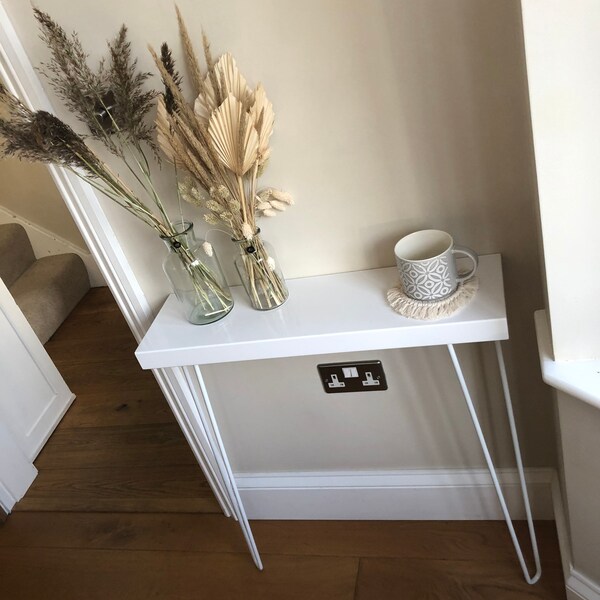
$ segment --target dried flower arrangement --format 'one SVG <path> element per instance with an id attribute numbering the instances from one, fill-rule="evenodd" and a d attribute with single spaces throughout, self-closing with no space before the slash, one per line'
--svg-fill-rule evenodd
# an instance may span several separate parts
<path id="1" fill-rule="evenodd" d="M 181 78 L 177 72 L 168 46 L 163 44 L 160 57 L 150 46 L 150 51 L 161 74 L 166 91 L 158 103 L 156 123 L 158 143 L 168 159 L 178 168 L 188 172 L 192 177 L 179 185 L 182 199 L 205 210 L 205 220 L 212 225 L 225 225 L 240 246 L 240 258 L 236 265 L 254 307 L 261 309 L 273 308 L 283 303 L 288 295 L 283 275 L 260 237 L 256 222 L 258 216 L 272 217 L 294 203 L 290 194 L 270 188 L 257 191 L 257 181 L 266 167 L 271 151 L 269 143 L 274 123 L 273 107 L 260 83 L 252 90 L 239 70 L 231 54 L 225 54 L 215 61 L 212 56 L 207 38 L 203 33 L 205 68 L 201 67 L 182 16 L 177 8 L 179 28 L 187 66 L 195 98 L 193 103 L 187 103 L 181 89 Z"/>
<path id="2" fill-rule="evenodd" d="M 156 158 L 157 149 L 154 140 L 154 127 L 147 124 L 147 115 L 155 103 L 156 92 L 143 90 L 150 73 L 138 72 L 136 60 L 132 59 L 126 26 L 122 27 L 114 40 L 108 43 L 109 60 L 102 60 L 96 72 L 89 67 L 86 54 L 76 33 L 70 36 L 44 12 L 34 8 L 35 16 L 40 26 L 41 37 L 50 51 L 50 59 L 42 70 L 56 93 L 90 132 L 86 136 L 78 134 L 68 125 L 48 112 L 30 110 L 0 83 L 0 102 L 5 114 L 0 118 L 1 154 L 27 160 L 60 165 L 71 171 L 154 230 L 165 240 L 174 240 L 184 225 L 171 221 L 153 183 L 150 165 L 144 146 L 149 147 Z M 198 302 L 215 315 L 227 314 L 233 305 L 230 292 L 214 271 L 196 258 L 187 245 L 178 242 L 172 246 L 190 276 Z M 115 156 L 135 180 L 136 191 L 108 166 L 91 147 L 89 140 L 99 142 Z M 159 100 L 162 106 L 168 100 L 168 96 Z M 151 203 L 145 203 L 140 196 L 148 198 Z"/>

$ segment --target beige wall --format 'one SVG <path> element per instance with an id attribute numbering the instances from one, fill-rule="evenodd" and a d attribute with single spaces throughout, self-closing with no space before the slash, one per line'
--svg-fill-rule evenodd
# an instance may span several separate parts
<path id="1" fill-rule="evenodd" d="M 86 249 L 85 243 L 70 214 L 45 165 L 28 163 L 11 158 L 9 159 L 0 159 L 0 207 L 28 221 L 81 248 Z"/>
<path id="2" fill-rule="evenodd" d="M 532 312 L 543 305 L 534 208 L 536 200 L 519 1 L 361 0 L 180 0 L 179 4 L 196 39 L 203 25 L 212 38 L 215 53 L 231 50 L 250 83 L 263 82 L 277 112 L 272 157 L 264 182 L 293 192 L 298 205 L 276 220 L 263 222 L 265 235 L 276 247 L 288 278 L 393 265 L 393 243 L 403 234 L 425 226 L 445 229 L 480 253 L 503 253 L 511 337 L 506 347 L 528 465 L 553 465 L 552 422 L 547 392 L 541 383 L 535 348 Z M 315 366 L 321 357 L 227 365 L 206 370 L 210 388 L 218 393 L 218 405 L 235 468 L 246 471 L 457 466 L 482 464 L 447 357 L 441 348 L 330 357 L 355 360 L 369 355 L 382 359 L 392 385 L 386 393 L 326 397 L 320 388 Z M 172 2 L 79 2 L 77 12 L 68 0 L 39 0 L 37 6 L 50 12 L 68 30 L 77 29 L 94 57 L 123 20 L 127 23 L 142 66 L 152 68 L 144 45 L 169 40 L 180 56 Z M 107 212 L 149 300 L 158 308 L 170 289 L 161 272 L 162 246 L 152 233 L 106 202 Z M 487 349 L 465 348 L 460 351 L 486 415 L 499 432 L 496 444 L 501 465 L 512 464 L 504 433 L 504 417 L 499 404 L 496 372 Z M 34 64 L 45 58 L 28 4 L 15 0 L 4 2 Z M 172 199 L 169 176 L 165 173 L 160 184 Z M 491 376 L 487 386 L 481 377 L 481 366 Z"/>
<path id="3" fill-rule="evenodd" d="M 87 248 L 63 200 L 45 166 L 23 162 L 13 159 L 2 159 L 0 163 L 0 207 L 4 208 L 25 219 L 82 248 Z"/>
<path id="4" fill-rule="evenodd" d="M 86 248 L 85 243 L 78 230 L 65 204 L 45 166 L 21 162 L 15 159 L 1 159 L 0 164 L 0 206 L 82 248 Z"/>

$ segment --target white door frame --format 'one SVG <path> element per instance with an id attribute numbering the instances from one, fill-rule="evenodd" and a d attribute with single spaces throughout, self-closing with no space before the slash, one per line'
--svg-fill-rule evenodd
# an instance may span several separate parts
<path id="1" fill-rule="evenodd" d="M 132 270 L 92 187 L 61 167 L 50 165 L 48 169 L 90 251 L 94 257 L 121 311 L 138 342 L 142 339 L 154 316 L 147 300 Z M 183 377 L 175 371 L 153 370 L 154 374 L 184 434 L 204 472 L 226 516 L 231 515 L 231 500 L 216 469 L 216 459 L 210 450 L 209 442 L 195 411 L 192 393 Z M 6 11 L 0 0 L 0 75 L 11 90 L 26 104 L 32 108 L 54 112 L 49 98 L 23 47 Z"/>

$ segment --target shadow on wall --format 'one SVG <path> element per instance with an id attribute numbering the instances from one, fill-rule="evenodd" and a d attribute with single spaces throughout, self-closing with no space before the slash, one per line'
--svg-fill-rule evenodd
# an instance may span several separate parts
<path id="1" fill-rule="evenodd" d="M 81 248 L 86 250 L 86 245 L 50 175 L 44 165 L 22 162 L 16 159 L 0 159 L 0 180 L 2 184 L 0 191 L 0 208 L 32 223 Z"/>

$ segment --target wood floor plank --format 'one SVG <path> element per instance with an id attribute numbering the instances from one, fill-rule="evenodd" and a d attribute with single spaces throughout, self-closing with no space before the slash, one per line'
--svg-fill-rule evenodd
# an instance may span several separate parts
<path id="1" fill-rule="evenodd" d="M 350 558 L 316 557 L 264 556 L 265 571 L 258 571 L 247 554 L 199 554 L 187 552 L 152 552 L 88 550 L 84 553 L 78 550 L 57 550 L 50 552 L 42 548 L 0 549 L 0 598 L 38 600 L 132 600 L 136 599 L 201 600 L 223 599 L 232 600 L 353 600 L 358 560 Z"/>
<path id="2" fill-rule="evenodd" d="M 59 370 L 72 392 L 78 395 L 90 393 L 103 393 L 110 395 L 117 392 L 144 389 L 155 389 L 157 384 L 152 372 L 142 370 L 136 359 L 133 357 L 128 359 L 99 363 L 61 364 Z"/>
<path id="3" fill-rule="evenodd" d="M 117 335 L 122 335 L 131 334 L 131 331 L 118 310 L 98 311 L 83 313 L 77 308 L 70 316 L 59 328 L 50 339 L 50 342 L 57 342 L 61 340 L 67 340 L 71 341 L 82 340 L 88 341 L 93 339 L 108 338 Z M 86 301 L 85 297 L 82 302 Z"/>
<path id="4" fill-rule="evenodd" d="M 472 522 L 276 521 L 253 521 L 251 525 L 259 548 L 266 554 L 409 558 L 474 561 L 517 561 L 503 522 Z M 74 513 L 55 515 L 49 520 L 45 514 L 19 512 L 0 536 L 0 546 L 43 546 L 145 550 L 184 550 L 210 552 L 244 551 L 245 546 L 235 522 L 214 514 L 96 514 Z M 536 523 L 539 545 L 544 564 L 555 567 L 561 564 L 553 521 Z M 525 524 L 517 521 L 516 530 L 525 530 Z M 113 531 L 114 537 L 105 534 Z"/>
<path id="5" fill-rule="evenodd" d="M 207 496 L 181 497 L 154 497 L 134 498 L 119 496 L 100 498 L 68 496 L 55 496 L 50 499 L 33 497 L 22 500 L 22 506 L 19 506 L 14 510 L 44 512 L 54 515 L 60 512 L 117 513 L 196 513 L 200 514 L 217 513 L 222 516 L 222 512 L 212 494 Z"/>
<path id="6" fill-rule="evenodd" d="M 189 513 L 198 514 L 215 513 L 222 515 L 221 510 L 211 494 L 211 496 L 150 498 L 130 498 L 117 496 L 108 498 L 88 498 L 68 496 L 56 496 L 49 500 L 42 498 L 31 498 L 23 501 L 23 507 L 15 510 L 24 511 L 31 511 L 51 513 L 54 515 L 60 512 L 117 513 Z"/>
<path id="7" fill-rule="evenodd" d="M 156 386 L 135 390 L 124 391 L 118 390 L 108 395 L 102 392 L 79 394 L 67 412 L 60 424 L 61 432 L 65 429 L 106 426 L 132 426 L 175 422 L 173 414 L 161 391 Z"/>
<path id="8" fill-rule="evenodd" d="M 116 315 L 120 320 L 125 321 L 111 292 L 106 285 L 101 287 L 91 288 L 86 295 L 83 300 L 79 302 L 69 317 L 75 319 L 97 312 L 110 312 Z"/>
<path id="9" fill-rule="evenodd" d="M 91 288 L 51 338 L 50 342 L 65 339 L 69 341 L 84 340 L 90 342 L 95 338 L 109 338 L 115 335 L 127 333 L 132 334 L 108 287 Z"/>
<path id="10" fill-rule="evenodd" d="M 87 339 L 77 340 L 65 339 L 51 340 L 45 344 L 45 349 L 59 369 L 65 365 L 103 362 L 132 359 L 137 345 L 131 332 L 127 331 L 126 333 L 114 334 L 109 337 L 99 337 L 94 340 Z"/>
<path id="11" fill-rule="evenodd" d="M 562 600 L 566 598 L 561 565 L 544 565 L 543 577 L 537 584 L 532 586 L 526 583 L 516 560 L 508 561 L 468 561 L 378 558 L 361 558 L 355 600 L 376 600 L 400 598 L 404 600 Z"/>
<path id="12" fill-rule="evenodd" d="M 504 521 L 253 521 L 253 529 L 258 545 L 270 553 L 319 554 L 345 556 L 447 559 L 451 557 L 457 560 L 516 560 L 516 556 Z M 555 525 L 554 521 L 537 521 L 535 525 L 539 546 L 546 562 L 550 564 L 561 564 Z M 530 558 L 527 524 L 523 521 L 517 521 L 515 528 L 527 558 Z"/>
<path id="13" fill-rule="evenodd" d="M 41 471 L 26 495 L 16 506 L 16 511 L 45 511 L 186 512 L 221 512 L 212 492 L 198 465 L 155 467 L 121 467 L 98 469 L 54 469 Z"/>
<path id="14" fill-rule="evenodd" d="M 49 514 L 42 512 L 14 512 L 0 533 L 0 547 L 32 547 L 122 550 L 186 551 L 217 553 L 237 552 L 246 553 L 247 547 L 238 524 L 232 519 L 223 518 L 222 514 L 112 513 L 68 512 Z M 270 549 L 264 546 L 263 551 L 268 554 Z"/>
<path id="15" fill-rule="evenodd" d="M 73 468 L 100 468 L 141 466 L 198 465 L 180 429 L 176 423 L 164 424 L 142 425 L 131 426 L 57 429 L 34 463 L 39 470 L 46 470 L 68 467 Z"/>

